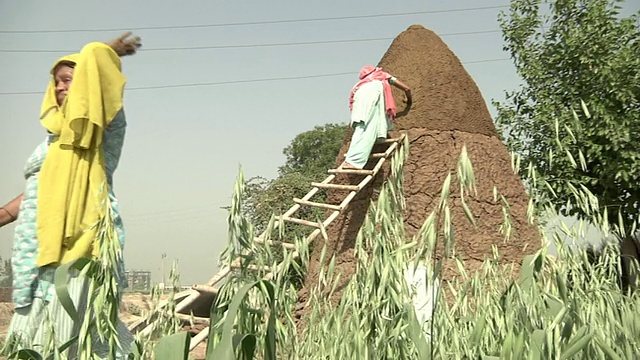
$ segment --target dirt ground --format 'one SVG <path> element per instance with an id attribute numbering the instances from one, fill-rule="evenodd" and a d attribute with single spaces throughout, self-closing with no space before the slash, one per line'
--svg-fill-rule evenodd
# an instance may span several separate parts
<path id="1" fill-rule="evenodd" d="M 139 319 L 144 312 L 150 310 L 153 304 L 149 295 L 138 293 L 128 293 L 123 296 L 123 300 L 121 308 L 121 320 L 127 325 Z M 0 337 L 5 338 L 13 313 L 13 304 L 9 302 L 0 302 Z"/>
<path id="2" fill-rule="evenodd" d="M 152 309 L 153 304 L 149 295 L 138 293 L 128 293 L 123 296 L 120 318 L 127 326 L 140 318 L 146 312 Z M 0 339 L 5 339 L 7 332 L 13 313 L 13 304 L 9 302 L 0 302 Z M 194 349 L 190 354 L 196 360 L 204 359 L 206 350 L 206 342 L 203 342 Z"/>

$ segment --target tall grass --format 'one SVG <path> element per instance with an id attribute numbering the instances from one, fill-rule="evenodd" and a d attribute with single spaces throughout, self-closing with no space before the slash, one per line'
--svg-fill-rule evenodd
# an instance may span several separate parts
<path id="1" fill-rule="evenodd" d="M 264 334 L 268 326 L 264 320 L 267 313 L 275 312 L 281 320 L 276 338 L 281 358 L 298 359 L 358 358 L 375 359 L 453 358 L 522 359 L 633 359 L 640 347 L 640 303 L 638 295 L 626 295 L 621 292 L 617 280 L 619 272 L 619 249 L 611 244 L 605 246 L 600 263 L 592 264 L 586 261 L 586 251 L 567 248 L 566 243 L 584 241 L 582 232 L 564 224 L 551 234 L 541 230 L 543 248 L 526 257 L 518 276 L 512 277 L 514 266 L 499 264 L 497 251 L 486 259 L 478 272 L 468 272 L 463 261 L 456 258 L 449 198 L 454 176 L 448 176 L 443 184 L 439 205 L 428 216 L 419 233 L 409 240 L 405 235 L 402 215 L 401 154 L 393 160 L 394 171 L 382 188 L 377 203 L 372 205 L 358 236 L 354 252 L 357 259 L 357 270 L 339 296 L 335 290 L 341 277 L 335 257 L 327 258 L 326 247 L 322 254 L 325 266 L 311 292 L 308 318 L 298 323 L 290 319 L 297 299 L 286 279 L 276 276 L 274 281 L 277 303 L 270 306 L 263 290 L 247 296 L 245 305 L 235 322 L 238 333 Z M 429 279 L 424 286 L 435 287 L 444 261 L 455 264 L 461 274 L 456 280 L 440 284 L 444 291 L 435 292 L 435 311 L 428 323 L 419 324 L 413 307 L 412 290 L 406 280 L 406 273 L 420 265 L 426 266 Z M 476 219 L 464 200 L 465 195 L 475 191 L 475 179 L 472 166 L 464 148 L 459 160 L 456 178 L 468 222 Z M 602 215 L 594 196 L 584 188 L 573 188 L 581 205 L 591 210 L 593 223 L 606 233 L 613 228 Z M 552 215 L 551 200 L 533 192 L 527 213 L 530 221 L 542 224 Z M 232 276 L 218 305 L 224 304 L 242 283 L 258 278 L 258 273 L 242 270 Z M 495 242 L 508 241 L 513 236 L 510 209 L 506 198 L 495 188 L 495 198 L 502 205 L 504 218 L 501 228 L 504 238 Z M 268 254 L 253 257 L 251 263 L 258 268 L 272 264 Z M 443 248 L 450 258 L 434 257 L 437 248 Z M 544 184 L 531 167 L 532 180 Z M 558 254 L 550 255 L 550 245 L 557 247 Z M 215 334 L 209 346 L 217 346 Z M 259 349 L 265 340 L 257 338 Z M 221 314 L 219 324 L 228 320 Z M 444 296 L 445 292 L 451 294 L 448 302 Z"/>
<path id="2" fill-rule="evenodd" d="M 207 347 L 207 359 L 390 359 L 633 359 L 640 350 L 640 295 L 621 293 L 617 279 L 620 273 L 619 251 L 616 245 L 605 245 L 599 262 L 589 262 L 585 251 L 570 248 L 564 244 L 583 241 L 584 231 L 563 223 L 550 234 L 541 227 L 553 214 L 551 199 L 534 190 L 545 184 L 529 166 L 530 199 L 527 218 L 539 226 L 543 247 L 527 256 L 522 264 L 500 264 L 498 251 L 488 255 L 479 271 L 471 272 L 457 256 L 451 213 L 451 192 L 458 191 L 467 221 L 474 225 L 476 218 L 465 199 L 470 194 L 475 194 L 476 180 L 466 149 L 462 148 L 455 174 L 447 176 L 442 186 L 439 201 L 416 235 L 410 238 L 404 233 L 402 168 L 409 148 L 407 143 L 392 159 L 390 175 L 382 186 L 377 202 L 372 203 L 358 235 L 355 247 L 356 270 L 348 282 L 334 255 L 321 248 L 321 268 L 317 284 L 305 284 L 311 289 L 305 318 L 298 320 L 295 316 L 299 293 L 292 279 L 304 276 L 309 259 L 309 249 L 301 239 L 295 239 L 298 255 L 283 249 L 279 251 L 253 243 L 254 228 L 241 212 L 244 193 L 242 172 L 238 175 L 228 220 L 230 242 L 220 261 L 228 265 L 239 254 L 242 258 L 241 266 L 230 274 L 211 309 L 211 327 Z M 170 308 L 164 310 L 153 336 L 140 337 L 135 359 L 185 359 L 188 335 L 177 333 L 178 325 Z M 590 211 L 592 222 L 608 235 L 616 226 L 607 224 L 595 197 L 584 188 L 573 187 L 577 203 Z M 514 238 L 510 209 L 507 199 L 495 188 L 494 197 L 503 210 L 502 237 L 495 240 L 496 244 Z M 427 289 L 434 309 L 430 317 L 416 311 L 416 293 Z M 277 220 L 274 216 L 267 226 L 267 237 L 287 238 L 282 226 L 275 229 Z M 451 281 L 441 281 L 444 266 L 455 268 L 460 275 Z M 112 319 L 108 299 L 104 313 L 104 333 L 108 335 Z M 426 274 L 420 290 L 408 279 L 422 272 Z M 285 266 L 277 272 L 274 264 L 282 258 Z M 557 246 L 558 254 L 550 255 L 551 244 Z M 110 294 L 108 281 L 100 294 Z M 520 161 L 514 157 L 514 172 Z M 91 298 L 96 305 L 101 298 Z"/>

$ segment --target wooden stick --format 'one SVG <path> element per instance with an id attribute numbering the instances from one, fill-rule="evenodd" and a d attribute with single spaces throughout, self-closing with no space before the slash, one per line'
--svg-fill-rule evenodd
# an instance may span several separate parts
<path id="1" fill-rule="evenodd" d="M 320 190 L 318 187 L 314 187 L 301 199 L 306 201 L 310 199 Z M 295 213 L 301 206 L 298 204 L 296 204 L 293 206 L 281 216 L 285 217 L 289 217 Z M 321 182 L 321 184 L 327 184 L 331 182 L 335 177 L 335 175 L 330 175 Z"/>
<path id="2" fill-rule="evenodd" d="M 191 324 L 191 323 L 201 325 L 208 325 L 210 324 L 210 320 L 209 318 L 193 316 L 193 318 L 190 314 L 186 314 L 176 313 L 175 316 L 180 320 L 186 323 Z M 169 316 L 171 315 L 169 314 L 165 314 Z"/>
<path id="3" fill-rule="evenodd" d="M 134 322 L 128 326 L 129 331 L 136 332 L 139 328 L 147 323 L 155 321 L 154 318 L 157 314 L 157 313 L 150 318 L 145 318 L 139 319 Z M 181 301 L 186 298 L 193 293 L 192 290 L 186 290 L 181 292 L 174 295 L 174 301 Z M 161 309 L 168 305 L 170 299 L 166 299 L 158 302 L 157 307 L 159 309 Z"/>
<path id="4" fill-rule="evenodd" d="M 231 270 L 229 266 L 223 266 L 220 271 L 208 281 L 205 283 L 209 285 L 209 286 L 213 286 L 214 285 L 224 278 L 230 271 Z"/>
<path id="5" fill-rule="evenodd" d="M 383 144 L 396 143 L 404 139 L 405 134 L 400 134 L 402 135 L 396 138 L 387 138 L 382 141 L 375 144 Z"/>
<path id="6" fill-rule="evenodd" d="M 395 143 L 394 143 L 384 152 L 382 157 L 387 158 L 398 148 L 398 142 L 397 142 Z"/>
<path id="7" fill-rule="evenodd" d="M 303 199 L 294 198 L 293 201 L 301 205 L 305 205 L 315 207 L 333 210 L 337 210 L 339 211 L 341 210 L 340 206 L 336 205 L 315 202 L 302 200 Z"/>
<path id="8" fill-rule="evenodd" d="M 216 288 L 212 286 L 200 284 L 196 284 L 192 286 L 192 289 L 198 291 L 199 293 L 203 293 L 217 295 L 219 291 L 219 288 Z"/>
<path id="9" fill-rule="evenodd" d="M 192 351 L 199 344 L 203 341 L 207 339 L 210 331 L 210 327 L 208 326 L 198 333 L 198 334 L 191 338 L 190 342 L 189 351 Z"/>
<path id="10" fill-rule="evenodd" d="M 346 209 L 348 206 L 351 200 L 356 196 L 358 192 L 350 192 L 340 204 L 341 208 Z M 326 224 L 326 226 L 323 222 L 323 226 L 326 228 L 329 224 Z"/>
<path id="11" fill-rule="evenodd" d="M 311 227 L 318 228 L 319 226 L 319 224 L 315 222 L 310 221 L 296 218 L 290 217 L 285 217 L 283 216 L 282 220 L 304 225 Z"/>
<path id="12" fill-rule="evenodd" d="M 336 169 L 332 169 L 328 170 L 328 173 L 333 174 L 343 173 L 346 174 L 370 175 L 374 174 L 373 170 L 359 169 L 343 169 L 340 168 Z"/>
<path id="13" fill-rule="evenodd" d="M 192 291 L 194 292 L 182 301 L 176 304 L 175 311 L 177 313 L 183 310 L 188 306 L 192 304 L 200 295 L 200 293 L 194 290 Z"/>
<path id="14" fill-rule="evenodd" d="M 246 266 L 246 269 L 254 271 L 261 271 L 259 270 L 266 271 L 270 271 L 272 267 L 268 266 L 259 266 L 252 264 L 250 264 Z M 239 264 L 235 264 L 231 266 L 235 269 L 241 269 L 243 265 Z"/>
<path id="15" fill-rule="evenodd" d="M 267 245 L 275 247 L 279 246 L 289 250 L 295 250 L 296 248 L 294 244 L 280 241 L 266 240 L 264 240 L 256 238 L 254 241 L 255 243 Z"/>
<path id="16" fill-rule="evenodd" d="M 347 190 L 354 191 L 358 191 L 360 190 L 357 186 L 353 185 L 330 184 L 324 184 L 312 182 L 311 185 L 315 187 L 329 189 Z"/>

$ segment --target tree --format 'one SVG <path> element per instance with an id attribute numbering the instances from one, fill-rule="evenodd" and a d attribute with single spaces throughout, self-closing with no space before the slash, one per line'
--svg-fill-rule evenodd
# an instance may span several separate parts
<path id="1" fill-rule="evenodd" d="M 280 215 L 293 205 L 293 197 L 302 198 L 311 188 L 309 183 L 323 180 L 327 175 L 327 170 L 333 167 L 341 147 L 347 128 L 347 124 L 326 124 L 297 135 L 283 151 L 286 158 L 285 164 L 279 168 L 279 177 L 269 180 L 260 176 L 254 177 L 246 181 L 246 192 L 247 196 L 244 206 L 244 211 L 254 225 L 258 233 L 263 231 L 272 215 Z M 294 216 L 313 221 L 324 218 L 324 210 L 314 208 L 302 207 Z M 292 240 L 296 236 L 308 236 L 308 227 L 288 223 L 285 228 L 288 240 Z M 321 191 L 313 197 L 313 201 L 324 201 L 326 197 L 326 191 Z"/>
<path id="2" fill-rule="evenodd" d="M 506 103 L 495 102 L 498 112 L 496 122 L 511 150 L 519 154 L 526 163 L 531 163 L 550 186 L 543 189 L 554 202 L 557 211 L 563 215 L 591 219 L 592 213 L 581 204 L 574 191 L 583 186 L 596 196 L 601 209 L 606 209 L 605 217 L 614 227 L 623 245 L 629 245 L 638 220 L 640 201 L 640 109 L 640 35 L 637 25 L 639 13 L 623 19 L 619 14 L 621 0 L 513 0 L 508 14 L 500 13 L 499 20 L 505 42 L 504 49 L 509 52 L 524 83 L 518 91 L 506 92 Z M 548 12 L 541 8 L 548 5 Z"/>
<path id="3" fill-rule="evenodd" d="M 0 287 L 12 287 L 13 276 L 12 271 L 11 260 L 9 259 L 4 260 L 0 257 Z"/>
<path id="4" fill-rule="evenodd" d="M 317 126 L 312 130 L 304 132 L 296 136 L 288 146 L 282 151 L 286 158 L 285 164 L 279 168 L 280 175 L 286 175 L 294 172 L 308 176 L 316 179 L 327 174 L 327 170 L 333 166 L 335 162 L 345 135 L 347 128 L 347 124 L 326 124 L 323 126 Z"/>

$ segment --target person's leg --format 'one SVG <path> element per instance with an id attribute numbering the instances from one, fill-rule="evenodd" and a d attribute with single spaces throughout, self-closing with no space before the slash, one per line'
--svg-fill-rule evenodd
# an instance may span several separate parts
<path id="1" fill-rule="evenodd" d="M 132 352 L 132 346 L 135 339 L 124 323 L 119 318 L 116 324 L 117 340 L 118 344 L 116 352 L 116 359 L 126 359 Z M 102 359 L 106 359 L 110 353 L 110 346 L 107 338 L 103 341 L 101 341 L 96 330 L 92 331 L 93 350 L 95 354 Z"/>
<path id="2" fill-rule="evenodd" d="M 355 123 L 353 127 L 353 133 L 351 143 L 346 155 L 345 162 L 342 167 L 345 168 L 353 168 L 362 169 L 368 161 L 371 151 L 376 140 L 375 121 L 373 121 L 366 125 L 361 122 Z"/>
<path id="3" fill-rule="evenodd" d="M 384 101 L 382 88 L 382 84 L 376 81 L 364 85 L 355 93 L 353 108 L 351 115 L 351 121 L 353 132 L 351 142 L 347 152 L 345 162 L 340 166 L 343 168 L 351 168 L 362 169 L 368 161 L 372 149 L 381 131 L 386 132 L 386 117 L 384 114 Z"/>
<path id="4" fill-rule="evenodd" d="M 77 297 L 78 299 L 77 308 L 83 322 L 88 307 L 90 279 L 84 272 L 71 280 L 71 284 L 74 285 L 73 289 L 78 291 Z M 132 353 L 131 348 L 134 337 L 119 318 L 116 324 L 117 340 L 118 344 L 116 352 L 116 359 L 126 359 L 128 355 Z M 108 358 L 110 351 L 109 339 L 101 339 L 95 327 L 91 330 L 90 336 L 92 343 L 92 352 L 100 358 L 104 359 Z M 77 324 L 73 331 L 74 336 L 80 333 L 81 324 Z M 91 316 L 95 318 L 95 313 L 91 311 Z M 120 299 L 118 299 L 118 307 L 120 303 Z M 77 347 L 75 351 L 77 352 Z"/>
<path id="5" fill-rule="evenodd" d="M 34 348 L 36 334 L 41 327 L 41 319 L 44 308 L 44 303 L 40 298 L 35 298 L 31 305 L 16 309 L 15 310 L 10 323 L 4 345 L 2 351 L 2 355 L 7 355 L 21 349 L 30 349 Z"/>
<path id="6" fill-rule="evenodd" d="M 55 323 L 55 330 L 56 343 L 58 347 L 70 340 L 78 334 L 83 322 L 86 308 L 86 301 L 88 290 L 88 283 L 85 273 L 75 270 L 70 270 L 69 275 L 69 281 L 67 285 L 68 294 L 78 315 L 78 321 L 75 321 L 63 306 L 57 293 L 54 294 L 51 301 L 47 307 L 51 315 L 50 316 Z M 76 340 L 64 353 L 69 360 L 73 360 L 78 358 L 78 343 Z"/>
<path id="7" fill-rule="evenodd" d="M 52 294 L 52 300 L 48 302 L 38 297 L 33 298 L 31 305 L 17 309 L 12 319 L 7 339 L 8 344 L 13 351 L 21 349 L 32 349 L 46 356 L 51 354 L 71 338 L 75 323 L 60 303 L 56 294 Z M 39 286 L 45 283 L 53 284 L 54 268 L 42 268 L 39 274 Z M 67 289 L 74 306 L 78 306 L 78 297 L 80 292 L 72 279 Z M 55 291 L 52 285 L 43 285 L 42 293 Z M 68 351 L 64 351 L 61 355 L 67 356 Z M 75 359 L 71 355 L 68 359 Z"/>

